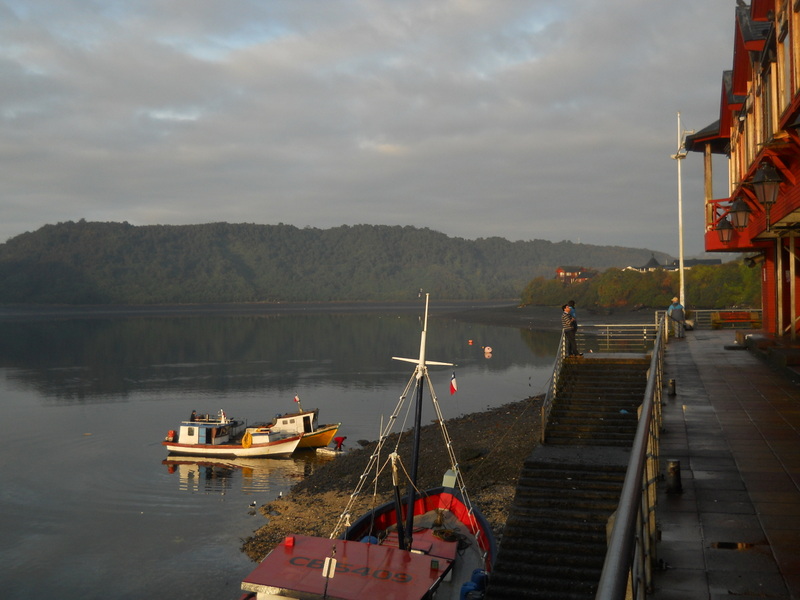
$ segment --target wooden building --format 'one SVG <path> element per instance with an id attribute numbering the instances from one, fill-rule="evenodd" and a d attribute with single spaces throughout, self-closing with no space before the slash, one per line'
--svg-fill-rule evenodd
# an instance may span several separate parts
<path id="1" fill-rule="evenodd" d="M 722 75 L 719 117 L 717 121 L 685 139 L 685 152 L 703 153 L 705 178 L 705 250 L 746 253 L 749 264 L 761 267 L 763 322 L 764 330 L 795 339 L 798 329 L 798 299 L 796 290 L 798 277 L 797 236 L 800 225 L 800 0 L 752 0 L 749 6 L 740 0 L 731 9 L 735 11 L 732 68 Z M 715 199 L 712 187 L 714 155 L 727 156 L 729 188 L 725 197 Z"/>
<path id="2" fill-rule="evenodd" d="M 556 279 L 566 284 L 580 283 L 584 282 L 598 274 L 594 269 L 587 269 L 581 266 L 560 266 L 556 268 Z"/>

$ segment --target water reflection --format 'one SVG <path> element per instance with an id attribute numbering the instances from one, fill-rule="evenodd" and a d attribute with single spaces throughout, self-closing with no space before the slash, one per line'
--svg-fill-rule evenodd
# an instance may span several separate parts
<path id="1" fill-rule="evenodd" d="M 271 388 L 290 389 L 301 381 L 308 383 L 316 380 L 357 387 L 375 385 L 387 370 L 397 369 L 389 357 L 400 354 L 415 355 L 419 324 L 416 315 L 388 315 L 317 314 L 282 316 L 271 315 L 122 318 L 16 322 L 0 322 L 0 364 L 17 367 L 13 377 L 47 396 L 68 400 L 89 400 L 98 396 L 126 396 L 137 391 L 170 390 L 209 392 L 224 392 Z M 486 363 L 482 368 L 497 371 L 533 363 L 549 364 L 558 342 L 558 334 L 487 326 L 441 318 L 432 321 L 427 355 L 460 365 Z M 492 346 L 492 354 L 485 355 L 482 348 Z"/>
<path id="2" fill-rule="evenodd" d="M 185 492 L 223 495 L 234 490 L 246 494 L 261 494 L 263 498 L 275 497 L 283 490 L 312 473 L 317 468 L 335 457 L 318 455 L 313 451 L 298 452 L 290 458 L 279 459 L 261 458 L 213 459 L 185 457 L 168 457 L 161 462 L 169 474 L 176 477 L 179 490 Z"/>

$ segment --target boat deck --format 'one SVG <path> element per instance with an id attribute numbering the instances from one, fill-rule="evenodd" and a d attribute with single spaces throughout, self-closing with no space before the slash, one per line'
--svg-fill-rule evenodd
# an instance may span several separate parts
<path id="1" fill-rule="evenodd" d="M 286 590 L 322 596 L 326 591 L 326 579 L 322 576 L 326 557 L 334 556 L 337 561 L 334 576 L 327 581 L 327 596 L 331 598 L 359 600 L 373 598 L 384 600 L 422 598 L 441 575 L 448 571 L 456 557 L 458 542 L 441 542 L 428 531 L 416 538 L 415 545 L 428 546 L 438 554 L 409 553 L 401 551 L 396 546 L 295 535 L 288 537 L 251 573 L 242 582 L 243 591 L 277 594 Z M 291 592 L 285 592 L 284 597 L 292 597 Z"/>

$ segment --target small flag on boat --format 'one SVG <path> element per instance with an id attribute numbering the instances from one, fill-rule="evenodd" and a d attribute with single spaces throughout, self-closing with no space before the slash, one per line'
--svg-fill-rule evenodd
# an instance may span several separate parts
<path id="1" fill-rule="evenodd" d="M 297 403 L 301 402 L 300 401 L 299 395 L 297 395 L 294 397 L 294 401 Z"/>
<path id="2" fill-rule="evenodd" d="M 450 384 L 450 394 L 452 395 L 456 393 L 457 389 L 457 384 L 456 379 L 455 372 L 453 372 L 451 377 Z"/>

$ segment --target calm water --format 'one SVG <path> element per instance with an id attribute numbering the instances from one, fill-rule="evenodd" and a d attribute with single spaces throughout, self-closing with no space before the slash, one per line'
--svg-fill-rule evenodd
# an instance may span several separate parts
<path id="1" fill-rule="evenodd" d="M 417 357 L 420 325 L 416 314 L 323 314 L 274 316 L 113 317 L 0 321 L 0 396 L 3 409 L 0 500 L 1 562 L 0 586 L 6 599 L 41 597 L 67 599 L 159 597 L 205 599 L 238 598 L 240 580 L 254 565 L 240 552 L 241 540 L 266 522 L 250 505 L 269 502 L 328 459 L 309 454 L 294 458 L 221 463 L 169 461 L 160 443 L 166 433 L 192 412 L 226 411 L 229 416 L 261 421 L 296 408 L 292 398 L 298 394 L 304 408 L 319 408 L 321 422 L 343 422 L 341 433 L 352 447 L 358 439 L 376 439 L 381 417 L 390 414 L 411 372 L 411 365 L 391 361 L 391 356 Z M 444 318 L 431 318 L 427 358 L 454 363 L 460 392 L 450 397 L 448 389 L 452 368 L 430 368 L 446 418 L 542 393 L 558 341 L 558 334 L 462 323 Z M 491 358 L 485 358 L 482 345 L 494 348 Z"/>

